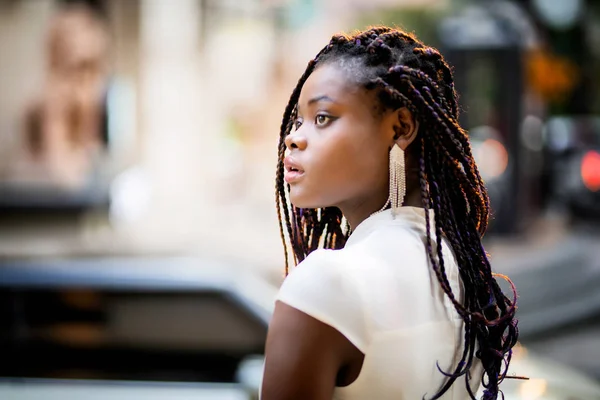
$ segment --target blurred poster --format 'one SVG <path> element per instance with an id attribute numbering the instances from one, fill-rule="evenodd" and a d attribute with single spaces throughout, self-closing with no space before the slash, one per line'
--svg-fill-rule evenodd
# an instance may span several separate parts
<path id="1" fill-rule="evenodd" d="M 2 103 L 11 105 L 10 110 L 0 113 L 0 138 L 3 160 L 0 166 L 0 195 L 15 189 L 39 190 L 75 193 L 87 190 L 97 182 L 107 161 L 113 118 L 114 103 L 122 103 L 123 88 L 113 76 L 111 65 L 111 37 L 105 17 L 82 2 L 70 2 L 66 5 L 52 2 L 45 8 L 40 3 L 16 2 L 8 11 L 14 13 L 13 34 L 18 30 L 17 42 L 24 43 L 38 41 L 37 45 L 11 50 L 9 40 L 5 35 L 0 46 L 9 56 L 2 63 L 16 63 L 11 72 L 13 81 L 2 95 Z M 43 29 L 38 28 L 30 15 L 46 22 Z M 133 111 L 125 106 L 125 110 L 133 119 Z M 5 13 L 2 18 L 9 20 Z M 4 69 L 12 69 L 8 64 Z"/>

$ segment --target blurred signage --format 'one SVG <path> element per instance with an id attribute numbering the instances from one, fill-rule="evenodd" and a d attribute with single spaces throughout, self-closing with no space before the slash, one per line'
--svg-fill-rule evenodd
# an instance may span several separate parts
<path id="1" fill-rule="evenodd" d="M 551 53 L 545 50 L 534 50 L 526 57 L 527 81 L 532 90 L 544 100 L 550 102 L 560 101 L 568 96 L 573 90 L 580 79 L 580 72 L 578 67 L 569 59 Z"/>

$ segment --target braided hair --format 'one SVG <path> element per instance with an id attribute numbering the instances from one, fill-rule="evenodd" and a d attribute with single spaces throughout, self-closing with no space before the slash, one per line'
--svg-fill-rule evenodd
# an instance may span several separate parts
<path id="1" fill-rule="evenodd" d="M 359 84 L 370 90 L 378 90 L 378 98 L 384 108 L 397 109 L 404 106 L 412 112 L 422 128 L 415 140 L 418 161 L 420 191 L 427 225 L 426 248 L 431 265 L 441 286 L 465 324 L 464 350 L 460 360 L 452 371 L 444 371 L 438 366 L 439 371 L 447 377 L 445 384 L 431 399 L 438 399 L 463 375 L 471 398 L 476 399 L 469 384 L 471 366 L 475 356 L 481 360 L 484 370 L 482 381 L 484 388 L 483 400 L 496 400 L 501 393 L 498 386 L 506 376 L 513 349 L 518 337 L 515 288 L 507 277 L 492 273 L 489 261 L 481 242 L 487 226 L 490 209 L 486 188 L 474 161 L 467 133 L 458 123 L 459 108 L 451 70 L 439 51 L 423 44 L 412 34 L 388 27 L 374 27 L 352 35 L 336 34 L 308 65 L 293 91 L 284 113 L 280 131 L 279 152 L 276 180 L 276 201 L 280 230 L 286 256 L 286 275 L 289 269 L 288 254 L 288 241 L 296 264 L 317 248 L 339 249 L 343 247 L 351 232 L 344 222 L 344 218 L 337 206 L 317 209 L 296 208 L 289 202 L 289 185 L 285 185 L 283 160 L 286 149 L 285 140 L 292 128 L 302 87 L 315 68 L 326 63 L 335 63 L 352 68 L 352 75 Z M 443 236 L 447 238 L 453 249 L 465 289 L 464 302 L 457 299 L 446 276 L 442 247 Z M 501 277 L 509 282 L 515 295 L 513 299 L 506 297 L 495 277 Z M 433 222 L 428 211 L 433 210 Z"/>

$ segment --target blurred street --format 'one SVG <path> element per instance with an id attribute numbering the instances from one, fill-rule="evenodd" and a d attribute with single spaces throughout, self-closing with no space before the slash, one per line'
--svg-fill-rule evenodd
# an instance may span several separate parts
<path id="1" fill-rule="evenodd" d="M 470 133 L 473 152 L 490 195 L 493 217 L 484 241 L 495 272 L 509 276 L 518 289 L 520 345 L 514 373 L 534 374 L 529 382 L 507 382 L 507 400 L 600 400 L 600 351 L 600 3 L 591 0 L 563 1 L 539 0 L 239 0 L 0 0 L 0 327 L 0 352 L 8 355 L 0 366 L 0 396 L 17 400 L 44 398 L 94 399 L 108 397 L 257 399 L 266 327 L 271 315 L 273 297 L 284 276 L 284 256 L 275 208 L 275 174 L 278 134 L 283 111 L 301 72 L 333 33 L 379 24 L 399 25 L 440 50 L 452 64 L 462 107 L 460 122 Z M 64 361 L 55 365 L 43 361 L 52 358 Z M 69 388 L 70 397 L 62 397 L 63 385 Z"/>

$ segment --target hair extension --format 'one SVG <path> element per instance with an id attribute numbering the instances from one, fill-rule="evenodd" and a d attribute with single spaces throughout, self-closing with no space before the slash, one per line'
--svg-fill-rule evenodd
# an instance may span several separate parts
<path id="1" fill-rule="evenodd" d="M 388 27 L 374 27 L 352 35 L 338 34 L 311 60 L 292 93 L 284 113 L 280 131 L 279 152 L 276 180 L 276 201 L 280 230 L 286 256 L 286 275 L 288 271 L 288 236 L 295 263 L 301 262 L 306 256 L 319 247 L 334 249 L 343 248 L 350 233 L 349 229 L 342 229 L 343 217 L 339 208 L 301 209 L 292 206 L 288 201 L 289 189 L 283 178 L 283 159 L 286 148 L 285 139 L 292 129 L 300 93 L 304 84 L 310 75 L 319 65 L 344 60 L 354 60 L 353 78 L 367 89 L 379 91 L 379 100 L 384 108 L 406 107 L 418 120 L 422 128 L 415 141 L 419 148 L 419 183 L 427 230 L 425 245 L 429 260 L 441 287 L 465 323 L 464 349 L 460 361 L 451 372 L 437 368 L 448 378 L 444 385 L 431 399 L 439 399 L 463 374 L 470 398 L 476 399 L 469 385 L 469 372 L 475 356 L 481 360 L 484 370 L 482 381 L 484 388 L 483 400 L 494 400 L 503 395 L 499 387 L 507 372 L 514 346 L 518 338 L 515 288 L 507 277 L 493 273 L 481 240 L 486 231 L 490 210 L 486 187 L 479 173 L 472 154 L 467 132 L 458 124 L 459 106 L 451 69 L 439 51 L 423 44 L 412 34 Z M 465 296 L 462 302 L 457 299 L 447 278 L 442 253 L 442 240 L 446 237 L 454 252 L 465 289 Z M 506 279 L 513 289 L 514 299 L 509 299 L 502 291 L 495 277 Z M 433 221 L 428 211 L 433 210 Z"/>

